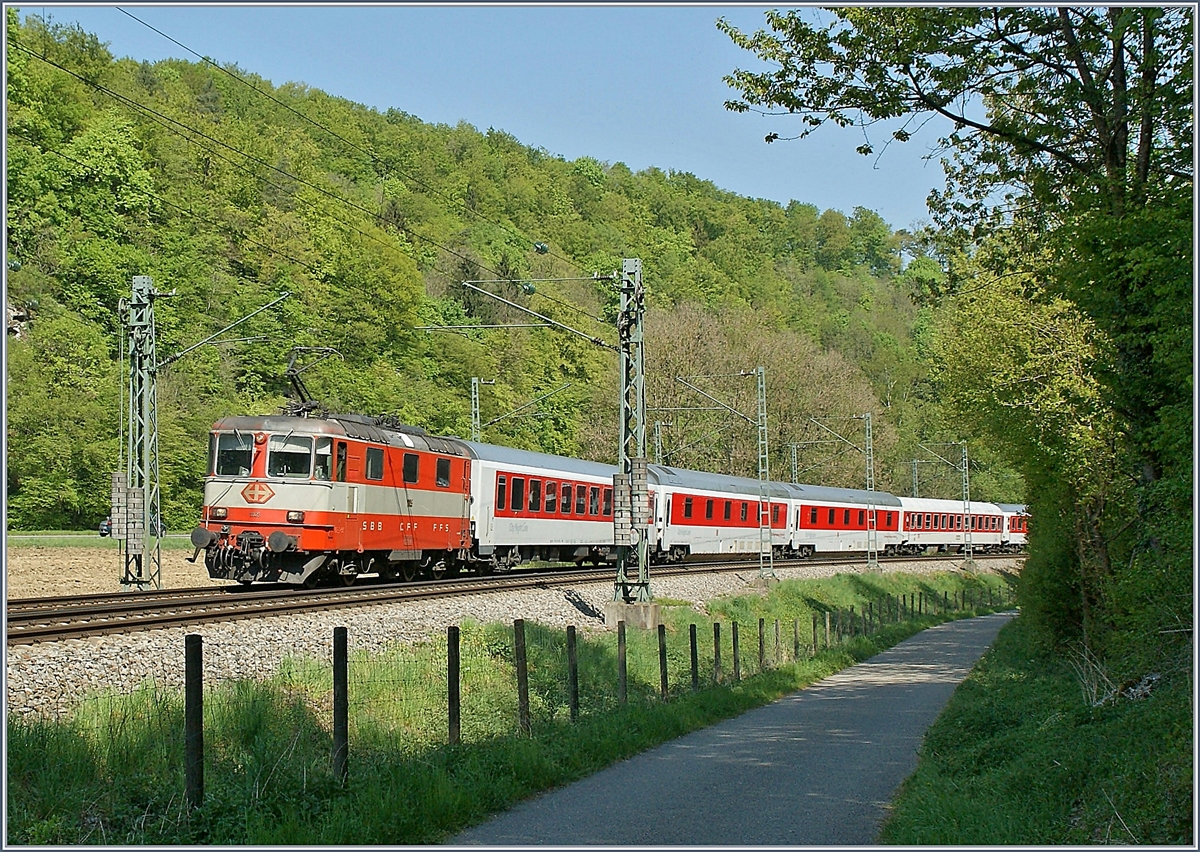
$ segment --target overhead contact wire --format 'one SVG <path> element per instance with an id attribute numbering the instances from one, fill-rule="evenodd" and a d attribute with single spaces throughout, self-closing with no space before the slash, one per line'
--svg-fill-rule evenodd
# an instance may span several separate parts
<path id="1" fill-rule="evenodd" d="M 416 177 L 385 161 L 373 152 L 365 149 L 316 121 L 270 94 L 256 87 L 252 83 L 206 57 L 120 7 L 116 9 L 196 57 L 282 107 L 298 117 L 341 141 L 353 149 L 367 156 L 375 163 L 398 174 L 429 192 L 440 197 L 452 205 L 461 204 L 464 209 L 481 220 L 501 229 L 532 244 L 536 243 L 526 235 L 502 223 L 490 219 L 470 206 L 466 201 L 457 201 Z M 563 261 L 574 268 L 580 269 L 575 262 L 553 252 L 548 252 L 549 255 Z"/>

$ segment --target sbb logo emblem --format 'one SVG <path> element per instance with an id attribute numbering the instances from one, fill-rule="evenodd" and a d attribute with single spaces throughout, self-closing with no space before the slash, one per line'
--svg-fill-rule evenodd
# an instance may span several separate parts
<path id="1" fill-rule="evenodd" d="M 242 489 L 241 494 L 248 503 L 262 504 L 268 501 L 274 496 L 274 492 L 267 484 L 260 482 L 254 482 L 249 484 Z"/>

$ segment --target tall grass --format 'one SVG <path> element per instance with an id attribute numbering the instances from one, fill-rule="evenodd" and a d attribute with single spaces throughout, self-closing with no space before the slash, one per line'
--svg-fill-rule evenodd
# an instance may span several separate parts
<path id="1" fill-rule="evenodd" d="M 1192 779 L 1194 770 L 1190 653 L 1180 656 L 1173 667 L 1164 668 L 1150 695 L 1133 700 L 1121 696 L 1095 707 L 1070 660 L 1041 641 L 1027 619 L 1019 618 L 1003 628 L 996 642 L 959 689 L 925 738 L 917 772 L 905 782 L 880 841 L 903 845 L 1194 844 Z"/>
<path id="2" fill-rule="evenodd" d="M 327 661 L 288 658 L 268 681 L 223 681 L 206 688 L 204 709 L 205 795 L 203 806 L 189 811 L 183 799 L 183 708 L 180 694 L 146 685 L 131 695 L 91 695 L 65 720 L 9 718 L 9 844 L 418 844 L 444 839 L 531 794 L 581 778 L 623 758 L 777 698 L 876 653 L 925 627 L 955 615 L 929 615 L 883 626 L 811 655 L 811 612 L 863 604 L 886 593 L 942 592 L 1002 585 L 997 577 L 944 574 L 848 576 L 781 583 L 769 591 L 710 602 L 707 618 L 688 605 L 665 605 L 670 700 L 661 701 L 656 632 L 628 630 L 628 703 L 618 702 L 616 638 L 612 631 L 579 635 L 580 718 L 569 722 L 565 631 L 526 623 L 532 736 L 523 736 L 518 727 L 512 625 L 465 623 L 461 626 L 462 742 L 447 744 L 445 637 L 350 657 L 350 778 L 343 788 L 331 772 L 331 667 Z M 738 620 L 741 637 L 740 682 L 732 679 L 730 620 Z M 722 622 L 722 680 L 714 683 L 712 621 Z M 689 626 L 697 624 L 700 690 L 691 687 Z M 758 618 L 768 622 L 767 666 L 758 666 Z M 774 619 L 783 623 L 782 664 L 774 666 Z M 803 628 L 801 656 L 792 660 L 792 618 Z"/>

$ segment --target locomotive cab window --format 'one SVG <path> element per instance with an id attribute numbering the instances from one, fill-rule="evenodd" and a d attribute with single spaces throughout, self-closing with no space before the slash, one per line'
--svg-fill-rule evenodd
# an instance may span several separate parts
<path id="1" fill-rule="evenodd" d="M 330 481 L 332 473 L 332 439 L 328 437 L 319 437 L 316 441 L 315 452 L 314 479 L 325 481 Z"/>
<path id="2" fill-rule="evenodd" d="M 214 436 L 215 476 L 248 476 L 252 467 L 253 439 L 251 434 L 233 433 L 224 433 Z"/>
<path id="3" fill-rule="evenodd" d="M 366 450 L 366 477 L 368 480 L 379 481 L 383 479 L 384 469 L 384 450 L 380 447 L 368 447 Z"/>
<path id="4" fill-rule="evenodd" d="M 403 481 L 406 483 L 417 483 L 419 478 L 419 456 L 414 453 L 405 453 L 403 459 Z"/>
<path id="5" fill-rule="evenodd" d="M 335 477 L 336 481 L 343 482 L 346 480 L 347 459 L 347 445 L 343 442 L 338 442 L 336 448 L 336 462 Z"/>
<path id="6" fill-rule="evenodd" d="M 436 464 L 436 485 L 439 487 L 449 487 L 450 483 L 451 460 L 447 458 L 438 458 Z"/>
<path id="7" fill-rule="evenodd" d="M 313 438 L 307 436 L 281 435 L 272 435 L 269 440 L 268 449 L 268 477 L 309 478 L 311 471 Z"/>

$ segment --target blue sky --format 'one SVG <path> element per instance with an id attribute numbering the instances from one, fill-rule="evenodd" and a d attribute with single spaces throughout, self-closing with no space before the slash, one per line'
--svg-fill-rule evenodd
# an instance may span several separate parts
<path id="1" fill-rule="evenodd" d="M 571 159 L 587 155 L 605 162 L 689 172 L 730 192 L 787 203 L 792 199 L 850 213 L 857 205 L 875 210 L 896 229 L 926 221 L 925 199 L 930 189 L 944 185 L 940 164 L 922 159 L 938 136 L 931 126 L 904 145 L 893 145 L 880 157 L 864 157 L 853 151 L 864 139 L 861 131 L 824 127 L 805 140 L 764 143 L 768 131 L 793 136 L 802 129 L 797 118 L 731 113 L 722 104 L 736 94 L 720 79 L 737 67 L 760 68 L 755 56 L 740 50 L 714 26 L 721 16 L 745 32 L 764 27 L 766 5 L 440 5 L 236 6 L 235 5 L 21 6 L 22 13 L 50 15 L 58 23 L 75 22 L 107 43 L 115 56 L 151 60 L 195 57 L 122 12 L 122 8 L 205 57 L 258 74 L 274 83 L 299 82 L 383 111 L 395 107 L 428 122 L 501 129 L 528 145 Z M 879 130 L 872 139 L 878 149 L 887 136 Z"/>

